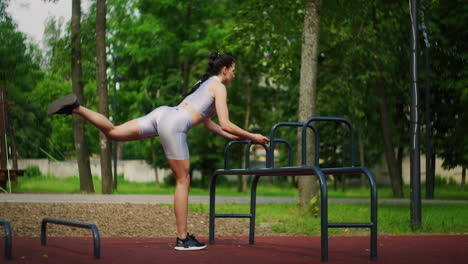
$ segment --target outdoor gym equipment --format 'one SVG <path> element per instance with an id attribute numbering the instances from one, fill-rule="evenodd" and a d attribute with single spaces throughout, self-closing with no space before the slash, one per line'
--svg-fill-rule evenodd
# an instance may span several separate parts
<path id="1" fill-rule="evenodd" d="M 304 176 L 317 175 L 320 185 L 321 251 L 321 261 L 328 261 L 328 228 L 370 228 L 370 260 L 377 260 L 377 190 L 375 178 L 371 171 L 367 167 L 355 166 L 355 149 L 354 130 L 352 125 L 348 120 L 338 117 L 313 117 L 304 122 L 280 122 L 273 126 L 270 133 L 270 146 L 262 145 L 266 151 L 266 168 L 250 168 L 250 148 L 254 143 L 248 140 L 242 140 L 232 141 L 227 144 L 225 148 L 224 159 L 224 169 L 217 170 L 211 179 L 210 190 L 209 243 L 214 245 L 215 223 L 215 218 L 250 218 L 249 237 L 249 244 L 254 244 L 255 235 L 256 189 L 260 176 Z M 335 174 L 341 174 L 346 175 L 359 173 L 366 175 L 369 183 L 370 191 L 370 221 L 362 223 L 330 223 L 328 220 L 328 199 L 326 179 L 326 175 Z M 320 138 L 318 129 L 311 124 L 315 122 L 329 122 L 344 123 L 349 129 L 350 133 L 350 157 L 351 163 L 349 167 L 326 168 L 321 168 L 319 162 L 319 154 Z M 216 183 L 219 175 L 254 175 L 251 187 L 250 214 L 215 214 L 215 203 Z M 276 130 L 282 126 L 289 127 L 297 127 L 302 128 L 301 161 L 301 166 L 292 166 L 292 148 L 288 141 L 275 137 Z M 229 168 L 229 150 L 233 144 L 246 144 L 246 160 L 245 169 L 233 169 Z M 289 162 L 288 167 L 275 167 L 274 160 L 274 151 L 276 143 L 283 143 L 287 145 L 289 153 Z M 308 127 L 313 130 L 315 138 L 315 156 L 314 165 L 307 165 L 306 148 L 306 135 Z"/>
<path id="2" fill-rule="evenodd" d="M 47 223 L 63 225 L 71 226 L 80 228 L 84 228 L 91 229 L 92 231 L 94 243 L 94 257 L 97 259 L 101 258 L 100 257 L 100 239 L 98 230 L 96 226 L 96 225 L 88 223 L 73 221 L 61 219 L 53 218 L 45 218 L 42 220 L 41 229 L 41 243 L 44 247 L 45 246 L 47 241 Z"/>
<path id="3" fill-rule="evenodd" d="M 0 225 L 2 225 L 4 227 L 5 231 L 5 258 L 7 259 L 11 259 L 12 257 L 12 245 L 11 228 L 9 222 L 6 220 L 1 220 L 0 218 Z"/>

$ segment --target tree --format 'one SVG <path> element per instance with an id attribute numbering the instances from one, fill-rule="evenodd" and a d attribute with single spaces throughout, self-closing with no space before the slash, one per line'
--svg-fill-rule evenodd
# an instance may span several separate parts
<path id="1" fill-rule="evenodd" d="M 300 121 L 304 122 L 310 117 L 314 116 L 317 111 L 316 99 L 317 83 L 316 85 L 317 71 L 317 66 L 319 39 L 320 23 L 320 0 L 304 0 L 304 13 L 303 36 L 302 48 L 301 67 L 300 89 L 299 96 L 299 107 L 298 116 Z M 298 181 L 300 203 L 303 208 L 309 206 L 311 199 L 317 195 L 317 183 L 314 177 L 300 177 Z M 313 138 L 309 137 L 307 142 L 311 142 L 307 146 L 307 154 L 308 164 L 311 164 L 314 159 L 315 154 L 313 149 Z M 298 150 L 300 150 L 302 139 L 302 135 L 298 131 Z"/>
<path id="2" fill-rule="evenodd" d="M 108 96 L 107 83 L 107 76 L 106 69 L 107 71 L 106 48 L 106 0 L 97 0 L 96 25 L 96 40 L 97 74 L 99 105 L 99 112 L 108 118 L 109 116 Z M 101 165 L 102 191 L 104 194 L 108 194 L 112 193 L 113 186 L 112 181 L 111 150 L 110 142 L 102 132 L 99 133 L 100 141 L 101 153 L 100 157 Z"/>
<path id="3" fill-rule="evenodd" d="M 458 166 L 462 166 L 462 179 L 468 165 L 468 138 L 465 133 L 468 129 L 468 112 L 466 108 L 468 101 L 467 77 L 468 73 L 468 51 L 467 44 L 464 40 L 468 35 L 463 28 L 468 20 L 466 9 L 468 5 L 465 1 L 458 0 L 447 3 L 436 1 L 431 1 L 431 22 L 429 28 L 432 37 L 431 46 L 431 89 L 431 97 L 438 99 L 431 102 L 433 125 L 433 135 L 434 153 L 443 160 L 442 166 L 447 169 L 452 169 Z"/>
<path id="4" fill-rule="evenodd" d="M 71 54 L 72 88 L 78 99 L 82 103 L 84 102 L 82 80 L 82 71 L 81 64 L 82 60 L 81 55 L 81 41 L 80 37 L 81 19 L 81 0 L 73 0 L 72 5 L 71 30 Z M 89 152 L 84 130 L 84 119 L 77 115 L 73 115 L 73 127 L 75 146 L 77 154 L 77 158 L 80 180 L 80 191 L 85 192 L 94 192 L 94 188 L 92 178 L 90 167 Z"/>

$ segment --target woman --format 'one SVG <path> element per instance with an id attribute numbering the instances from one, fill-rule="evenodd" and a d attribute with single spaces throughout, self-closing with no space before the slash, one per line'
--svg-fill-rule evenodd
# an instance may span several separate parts
<path id="1" fill-rule="evenodd" d="M 118 141 L 126 141 L 139 140 L 159 136 L 171 169 L 176 179 L 176 186 L 174 198 L 174 209 L 176 220 L 177 234 L 175 250 L 197 250 L 205 248 L 205 244 L 197 241 L 193 235 L 189 235 L 187 231 L 188 197 L 190 183 L 189 168 L 189 153 L 186 138 L 186 134 L 189 129 L 201 123 L 211 132 L 229 139 L 249 139 L 256 143 L 263 144 L 269 142 L 269 139 L 260 134 L 253 134 L 240 128 L 230 121 L 227 103 L 227 91 L 226 86 L 234 79 L 235 63 L 233 57 L 217 53 L 213 53 L 210 57 L 206 74 L 197 82 L 184 100 L 177 107 L 160 106 L 146 116 L 115 126 L 104 116 L 80 105 L 75 95 L 68 95 L 51 103 L 48 110 L 48 115 L 59 114 L 77 114 L 89 121 L 111 140 Z M 220 125 L 215 124 L 211 119 L 217 113 Z"/>

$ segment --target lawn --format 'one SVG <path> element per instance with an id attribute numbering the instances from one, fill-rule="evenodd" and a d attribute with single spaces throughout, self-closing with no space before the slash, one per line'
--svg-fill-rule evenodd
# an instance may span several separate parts
<path id="1" fill-rule="evenodd" d="M 378 211 L 378 226 L 379 234 L 413 234 L 417 233 L 444 234 L 468 234 L 468 204 L 423 204 L 422 211 L 422 227 L 415 233 L 410 227 L 410 212 L 408 204 L 379 204 Z M 257 209 L 256 225 L 266 225 L 274 231 L 298 235 L 318 235 L 320 231 L 320 218 L 312 215 L 306 210 L 300 209 L 297 204 L 258 204 Z M 29 176 L 19 178 L 17 182 L 13 187 L 13 192 L 18 193 L 26 192 L 31 193 L 79 193 L 79 177 L 59 178 L 48 176 Z M 369 222 L 369 204 L 337 204 L 331 203 L 329 207 L 329 222 Z M 120 177 L 115 194 L 173 194 L 174 186 L 163 184 L 157 187 L 155 183 L 141 183 L 129 182 Z M 272 184 L 260 183 L 258 187 L 257 196 L 298 197 L 298 191 L 287 183 Z M 468 200 L 468 190 L 463 190 L 457 185 L 446 184 L 436 187 L 435 199 Z M 343 192 L 341 188 L 336 189 L 329 185 L 329 198 L 364 198 L 369 197 L 369 190 L 365 188 L 346 188 Z M 218 204 L 216 213 L 249 213 L 249 204 Z M 250 194 L 237 192 L 235 184 L 220 184 L 217 188 L 217 195 L 232 196 L 245 196 Z M 344 235 L 367 234 L 367 230 L 342 228 L 340 229 L 329 229 L 330 235 Z M 392 198 L 391 188 L 387 187 L 378 187 L 379 198 Z M 191 204 L 189 210 L 208 213 L 208 204 Z M 191 195 L 209 195 L 208 188 L 191 187 Z M 93 180 L 96 194 L 101 192 L 101 184 L 99 179 L 95 176 Z M 405 197 L 409 197 L 409 188 L 405 186 Z"/>
<path id="2" fill-rule="evenodd" d="M 19 177 L 17 183 L 13 186 L 12 191 L 18 193 L 24 192 L 41 193 L 79 193 L 79 177 L 58 178 L 45 175 L 47 176 L 37 176 Z M 126 181 L 123 177 L 119 177 L 117 190 L 114 191 L 115 194 L 174 194 L 174 186 L 168 185 L 163 183 L 158 186 L 154 183 L 139 183 Z M 271 184 L 260 182 L 257 189 L 257 196 L 282 197 L 298 197 L 298 190 L 286 182 Z M 453 184 L 443 184 L 435 187 L 435 199 L 462 200 L 468 200 L 468 187 L 465 191 L 458 186 Z M 368 188 L 356 187 L 349 187 L 344 190 L 337 188 L 330 184 L 328 192 L 330 198 L 365 198 L 369 197 L 370 192 Z M 235 183 L 227 184 L 217 184 L 217 195 L 228 196 L 248 196 L 250 192 L 242 193 L 238 192 Z M 392 194 L 391 188 L 386 186 L 378 186 L 378 193 L 379 198 L 392 199 Z M 191 186 L 190 194 L 195 195 L 209 195 L 208 188 L 197 187 L 200 185 Z M 96 194 L 101 192 L 101 181 L 95 176 L 93 180 Z M 409 186 L 405 186 L 404 189 L 405 198 L 409 197 L 410 191 Z M 425 188 L 422 184 L 422 197 L 425 198 Z"/>

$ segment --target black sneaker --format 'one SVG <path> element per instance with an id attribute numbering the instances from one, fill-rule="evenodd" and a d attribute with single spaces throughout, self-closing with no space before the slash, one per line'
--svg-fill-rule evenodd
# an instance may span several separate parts
<path id="1" fill-rule="evenodd" d="M 174 248 L 174 249 L 179 250 L 200 250 L 206 248 L 206 244 L 201 242 L 197 241 L 193 235 L 189 235 L 187 232 L 187 237 L 184 239 L 183 240 L 178 237 L 176 239 L 176 245 Z"/>
<path id="2" fill-rule="evenodd" d="M 61 114 L 72 114 L 72 110 L 79 106 L 81 106 L 80 105 L 77 98 L 75 94 L 70 94 L 54 101 L 49 105 L 47 113 L 48 115 Z"/>

